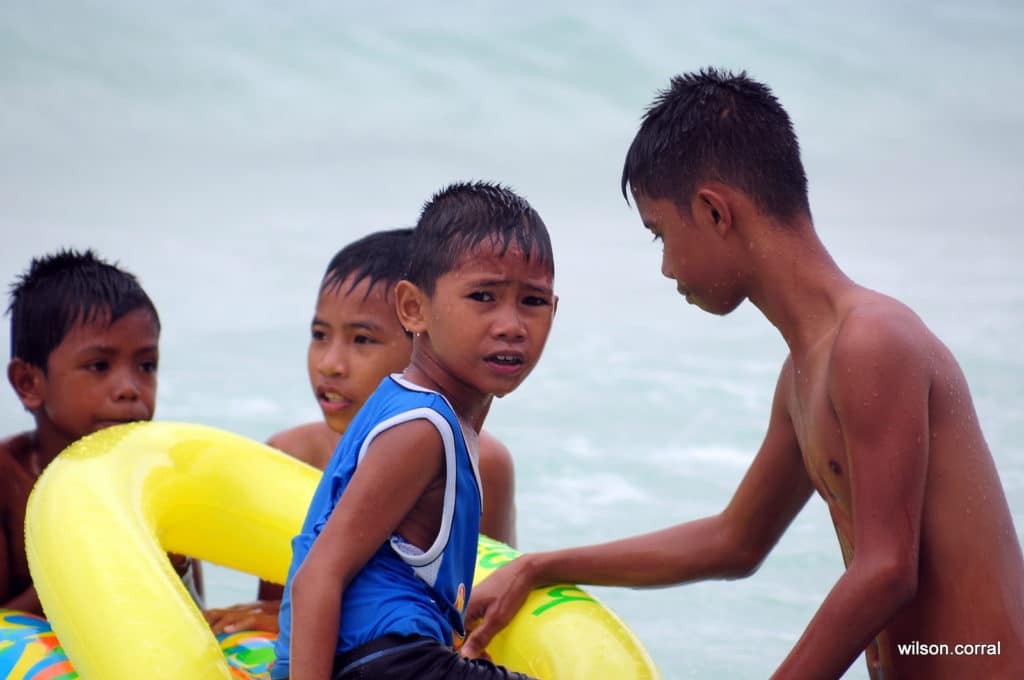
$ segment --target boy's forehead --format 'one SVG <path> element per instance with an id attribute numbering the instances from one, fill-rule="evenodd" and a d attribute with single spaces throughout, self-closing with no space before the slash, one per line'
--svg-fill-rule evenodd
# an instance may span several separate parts
<path id="1" fill-rule="evenodd" d="M 324 287 L 319 293 L 317 301 L 317 313 L 340 314 L 344 316 L 356 315 L 361 318 L 369 316 L 378 317 L 382 321 L 397 317 L 393 304 L 394 299 L 392 288 L 387 282 L 380 280 L 372 283 L 368 276 L 357 281 L 353 274 L 343 280 Z"/>
<path id="2" fill-rule="evenodd" d="M 653 198 L 641 192 L 635 191 L 633 195 L 637 210 L 644 224 L 649 227 L 661 225 L 664 221 L 681 217 L 681 212 L 677 203 L 669 198 Z"/>
<path id="3" fill-rule="evenodd" d="M 74 319 L 59 346 L 73 344 L 79 347 L 109 344 L 112 334 L 125 335 L 120 340 L 128 339 L 140 345 L 151 345 L 158 341 L 160 333 L 159 325 L 151 312 L 144 308 L 138 308 L 123 315 L 116 320 L 112 320 L 112 315 L 109 309 L 96 310 L 90 313 L 81 313 Z"/>
<path id="4" fill-rule="evenodd" d="M 522 266 L 550 273 L 552 267 L 541 256 L 538 248 L 533 248 L 527 251 L 517 242 L 503 243 L 496 240 L 486 239 L 458 257 L 453 264 L 452 271 L 459 271 L 465 273 L 473 271 L 483 272 L 489 270 L 504 269 L 511 265 Z"/>
<path id="5" fill-rule="evenodd" d="M 385 299 L 390 297 L 390 290 L 392 286 L 387 282 L 383 280 L 372 281 L 370 276 L 359 276 L 355 273 L 347 275 L 344 279 L 332 281 L 323 287 L 319 294 L 319 302 L 329 298 L 336 300 L 349 299 Z"/>

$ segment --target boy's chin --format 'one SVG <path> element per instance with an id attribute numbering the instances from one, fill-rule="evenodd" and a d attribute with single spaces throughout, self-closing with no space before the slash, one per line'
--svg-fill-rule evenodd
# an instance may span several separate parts
<path id="1" fill-rule="evenodd" d="M 350 416 L 340 416 L 336 414 L 322 414 L 325 422 L 331 430 L 342 435 L 351 423 L 352 419 Z"/>

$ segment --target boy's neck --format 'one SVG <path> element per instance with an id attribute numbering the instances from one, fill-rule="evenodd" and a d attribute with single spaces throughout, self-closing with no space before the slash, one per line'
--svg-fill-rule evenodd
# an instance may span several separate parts
<path id="1" fill-rule="evenodd" d="M 419 352 L 414 349 L 410 364 L 402 374 L 404 378 L 417 385 L 437 392 L 446 398 L 460 420 L 479 433 L 490 407 L 493 396 L 482 393 L 454 377 L 431 357 Z"/>
<path id="2" fill-rule="evenodd" d="M 789 226 L 768 225 L 759 235 L 750 239 L 751 258 L 755 270 L 749 299 L 780 332 L 793 353 L 799 353 L 833 331 L 841 320 L 842 302 L 845 294 L 859 288 L 837 265 L 817 235 L 810 220 Z M 776 230 L 770 234 L 767 229 Z"/>

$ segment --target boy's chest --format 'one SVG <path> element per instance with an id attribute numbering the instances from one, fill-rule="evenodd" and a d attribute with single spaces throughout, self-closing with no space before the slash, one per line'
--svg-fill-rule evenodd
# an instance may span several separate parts
<path id="1" fill-rule="evenodd" d="M 794 361 L 793 374 L 788 403 L 789 412 L 806 470 L 810 480 L 819 494 L 828 504 L 835 520 L 837 512 L 848 517 L 852 510 L 851 501 L 849 464 L 841 428 L 828 390 L 828 356 L 822 353 L 805 357 L 800 362 Z"/>

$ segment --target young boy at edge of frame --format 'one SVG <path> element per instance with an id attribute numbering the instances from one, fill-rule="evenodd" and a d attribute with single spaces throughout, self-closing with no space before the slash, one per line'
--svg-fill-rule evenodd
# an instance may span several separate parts
<path id="1" fill-rule="evenodd" d="M 0 441 L 0 608 L 43 614 L 29 571 L 24 542 L 25 511 L 30 491 L 43 471 L 63 449 L 87 434 L 121 423 L 151 420 L 155 411 L 160 323 L 155 307 L 135 276 L 99 258 L 93 251 L 62 250 L 32 260 L 28 269 L 11 287 L 11 358 L 7 368 L 7 378 L 23 406 L 34 418 L 35 428 Z M 202 606 L 202 581 L 199 563 L 183 555 L 168 555 L 190 594 Z"/>

